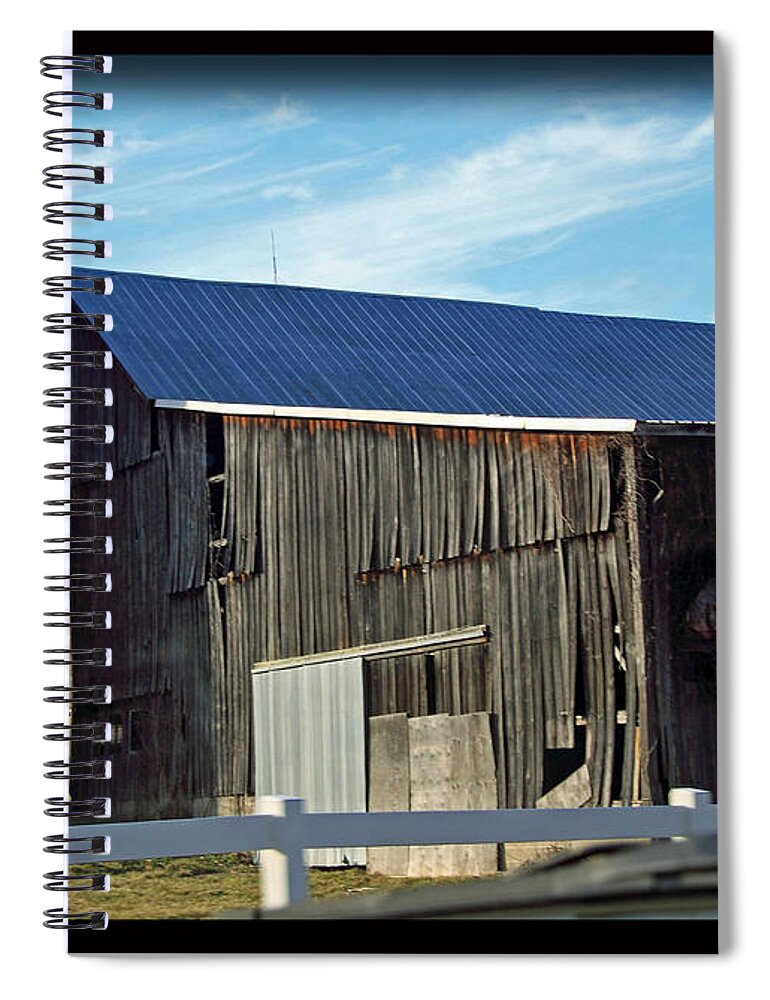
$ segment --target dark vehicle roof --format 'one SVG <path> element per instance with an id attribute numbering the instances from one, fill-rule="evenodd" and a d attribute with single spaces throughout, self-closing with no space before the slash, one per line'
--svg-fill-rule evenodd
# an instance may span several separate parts
<path id="1" fill-rule="evenodd" d="M 279 911 L 260 913 L 262 919 L 354 919 L 553 918 L 660 917 L 717 918 L 717 838 L 703 838 L 677 842 L 665 841 L 636 846 L 595 847 L 581 852 L 567 852 L 524 872 L 454 884 L 381 892 L 361 893 L 352 898 L 303 902 Z"/>

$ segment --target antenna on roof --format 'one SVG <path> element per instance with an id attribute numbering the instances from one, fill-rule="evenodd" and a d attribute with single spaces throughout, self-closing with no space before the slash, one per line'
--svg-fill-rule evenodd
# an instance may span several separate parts
<path id="1" fill-rule="evenodd" d="M 278 285 L 278 278 L 277 263 L 276 254 L 275 235 L 273 230 L 271 229 L 272 260 L 274 284 Z"/>

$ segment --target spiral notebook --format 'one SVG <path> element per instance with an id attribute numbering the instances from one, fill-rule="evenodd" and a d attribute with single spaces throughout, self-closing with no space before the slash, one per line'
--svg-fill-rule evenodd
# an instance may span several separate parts
<path id="1" fill-rule="evenodd" d="M 45 913 L 73 952 L 285 951 L 700 952 L 716 950 L 716 661 L 712 37 L 710 33 L 110 32 L 74 32 L 68 54 L 43 58 L 43 75 L 58 81 L 45 98 L 47 259 L 46 365 L 58 380 L 44 400 L 63 423 L 48 426 L 52 568 L 46 587 L 68 601 L 45 615 L 57 639 L 46 652 L 47 700 L 62 709 L 45 736 L 66 750 L 45 767 L 62 788 L 45 806 L 66 825 L 45 838 L 62 869 L 46 874 L 46 888 L 69 901 Z M 437 926 L 429 936 L 409 930 L 412 920 Z"/>

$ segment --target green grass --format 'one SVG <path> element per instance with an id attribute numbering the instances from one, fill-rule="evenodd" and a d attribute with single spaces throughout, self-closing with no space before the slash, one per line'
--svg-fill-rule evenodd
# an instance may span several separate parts
<path id="1" fill-rule="evenodd" d="M 224 910 L 260 906 L 260 873 L 248 853 L 172 859 L 151 860 L 73 867 L 73 873 L 108 872 L 112 883 L 109 893 L 77 892 L 70 896 L 70 911 L 106 909 L 111 919 L 198 919 L 212 916 Z M 418 885 L 466 881 L 468 877 L 420 878 L 408 879 L 369 874 L 362 868 L 310 869 L 309 882 L 311 896 L 317 898 L 341 896 L 359 891 L 404 889 Z"/>

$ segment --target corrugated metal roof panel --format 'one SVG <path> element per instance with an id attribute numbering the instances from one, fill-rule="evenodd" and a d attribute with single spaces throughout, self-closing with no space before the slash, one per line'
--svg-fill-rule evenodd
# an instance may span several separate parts
<path id="1" fill-rule="evenodd" d="M 217 282 L 107 271 L 114 279 L 114 292 L 107 301 L 115 326 L 104 338 L 141 391 L 149 398 L 312 407 L 496 414 L 551 417 L 586 417 L 705 421 L 714 420 L 714 326 L 710 324 L 564 313 L 502 304 L 273 285 Z M 92 296 L 74 295 L 78 307 L 93 310 Z"/>

